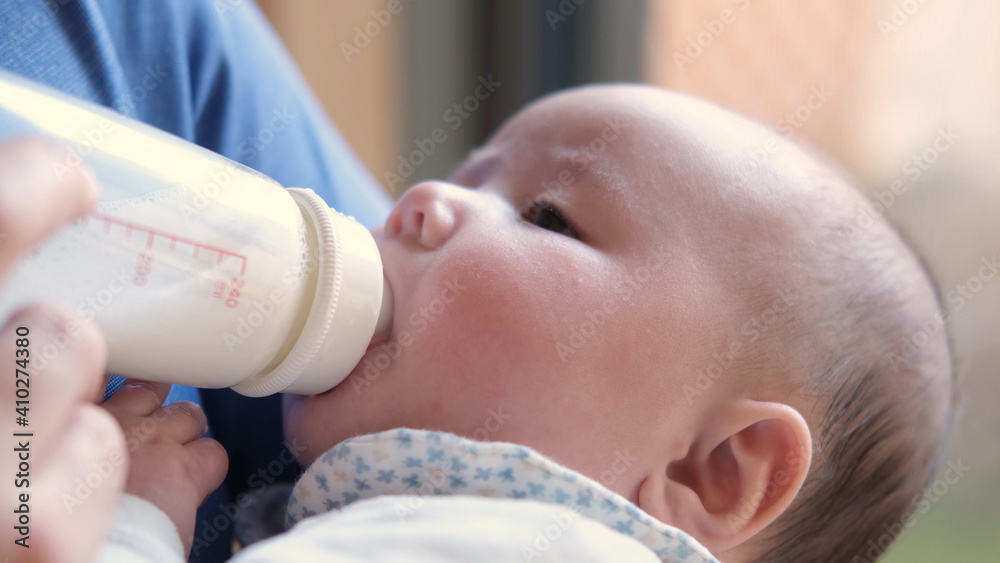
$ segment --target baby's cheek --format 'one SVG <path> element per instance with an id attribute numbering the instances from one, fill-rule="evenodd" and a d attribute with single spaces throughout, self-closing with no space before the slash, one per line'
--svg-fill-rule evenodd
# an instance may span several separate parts
<path id="1" fill-rule="evenodd" d="M 418 334 L 422 330 L 430 353 L 427 358 L 451 383 L 494 395 L 505 394 L 511 380 L 538 368 L 556 357 L 553 341 L 555 323 L 550 309 L 551 301 L 543 284 L 549 280 L 537 280 L 535 273 L 523 267 L 524 256 L 512 262 L 505 257 L 461 254 L 451 257 L 428 277 L 426 288 L 432 289 L 421 297 L 426 304 L 414 311 L 411 325 Z"/>

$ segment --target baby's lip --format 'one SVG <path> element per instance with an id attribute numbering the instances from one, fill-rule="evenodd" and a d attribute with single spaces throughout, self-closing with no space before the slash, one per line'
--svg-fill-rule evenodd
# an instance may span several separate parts
<path id="1" fill-rule="evenodd" d="M 384 333 L 373 338 L 368 346 L 366 350 L 366 354 L 375 348 L 382 345 L 389 341 L 392 335 L 392 329 Z"/>
<path id="2" fill-rule="evenodd" d="M 316 395 L 310 395 L 304 396 L 292 395 L 293 399 L 310 401 L 336 393 L 338 388 L 347 386 L 347 379 L 345 379 L 330 389 Z M 389 341 L 393 333 L 391 327 L 390 330 L 373 338 L 366 349 L 365 356 L 374 349 Z M 359 373 L 351 373 L 348 378 L 359 376 Z M 362 362 L 360 360 L 354 370 L 357 370 Z"/>

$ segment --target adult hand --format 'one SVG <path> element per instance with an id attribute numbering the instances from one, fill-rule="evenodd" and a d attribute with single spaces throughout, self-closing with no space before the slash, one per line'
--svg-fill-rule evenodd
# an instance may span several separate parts
<path id="1" fill-rule="evenodd" d="M 106 344 L 98 328 L 66 310 L 51 305 L 33 304 L 19 310 L 10 319 L 0 319 L 0 358 L 5 375 L 0 381 L 0 505 L 0 554 L 15 562 L 92 561 L 103 541 L 128 472 L 128 461 L 124 438 L 114 418 L 93 403 L 101 394 L 105 380 Z M 99 186 L 84 166 L 66 167 L 68 151 L 48 141 L 35 138 L 21 138 L 0 144 L 0 278 L 16 259 L 63 225 L 86 214 L 97 200 Z M 41 347 L 59 338 L 64 344 L 56 356 L 44 362 L 34 362 Z"/>

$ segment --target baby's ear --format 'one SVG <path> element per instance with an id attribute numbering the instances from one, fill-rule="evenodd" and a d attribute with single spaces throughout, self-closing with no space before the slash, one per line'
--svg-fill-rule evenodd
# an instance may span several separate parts
<path id="1" fill-rule="evenodd" d="M 811 437 L 807 423 L 798 411 L 785 404 L 739 399 L 720 405 L 706 416 L 707 423 L 701 428 L 683 459 L 667 460 L 657 468 L 662 470 L 648 476 L 639 488 L 639 507 L 662 522 L 683 529 L 716 555 L 737 547 L 753 537 L 785 511 L 798 493 L 808 473 L 811 459 Z"/>

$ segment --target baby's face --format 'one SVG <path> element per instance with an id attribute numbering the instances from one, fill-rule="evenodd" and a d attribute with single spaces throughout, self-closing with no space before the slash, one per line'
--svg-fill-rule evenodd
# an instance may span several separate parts
<path id="1" fill-rule="evenodd" d="M 654 458 L 643 453 L 668 443 L 666 431 L 687 424 L 694 411 L 682 391 L 711 360 L 721 335 L 713 333 L 728 305 L 726 286 L 710 265 L 721 247 L 738 243 L 741 234 L 707 227 L 730 213 L 714 187 L 723 180 L 711 171 L 715 157 L 675 108 L 659 107 L 658 96 L 643 89 L 622 87 L 575 91 L 544 100 L 520 112 L 444 181 L 425 182 L 412 187 L 398 202 L 384 226 L 374 232 L 395 297 L 394 324 L 389 340 L 373 346 L 346 381 L 322 395 L 285 397 L 286 435 L 307 447 L 299 459 L 307 465 L 328 448 L 353 435 L 404 426 L 448 431 L 478 439 L 522 443 L 631 497 L 634 492 L 625 471 L 639 471 Z"/>

